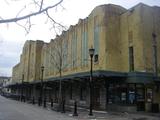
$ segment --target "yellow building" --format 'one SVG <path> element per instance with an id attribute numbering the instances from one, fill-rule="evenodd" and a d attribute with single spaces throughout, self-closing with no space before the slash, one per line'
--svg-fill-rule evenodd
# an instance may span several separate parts
<path id="1" fill-rule="evenodd" d="M 28 97 L 34 97 L 38 98 L 39 94 L 43 95 L 45 99 L 46 96 L 48 101 L 52 98 L 56 103 L 61 90 L 62 97 L 68 105 L 73 105 L 73 100 L 78 100 L 78 105 L 84 107 L 89 107 L 90 100 L 89 96 L 90 72 L 90 60 L 89 49 L 93 47 L 95 51 L 93 58 L 93 98 L 93 109 L 127 110 L 130 111 L 143 110 L 150 111 L 154 102 L 160 104 L 160 90 L 158 89 L 159 83 L 158 75 L 160 68 L 160 53 L 157 51 L 160 51 L 160 7 L 154 6 L 152 7 L 141 3 L 128 10 L 120 6 L 112 4 L 97 6 L 86 19 L 80 19 L 76 25 L 70 27 L 67 31 L 63 31 L 61 35 L 51 40 L 48 44 L 41 41 L 28 41 L 25 43 L 21 57 L 20 63 L 13 68 L 13 80 L 20 83 L 19 78 L 24 75 L 24 81 L 28 82 L 29 87 Z M 42 81 L 44 89 L 42 93 L 41 89 Z M 43 71 L 42 66 L 44 66 L 44 73 Z"/>

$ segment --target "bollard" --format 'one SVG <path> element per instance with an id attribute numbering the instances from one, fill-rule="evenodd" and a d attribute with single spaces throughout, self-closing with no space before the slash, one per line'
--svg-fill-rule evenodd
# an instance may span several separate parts
<path id="1" fill-rule="evenodd" d="M 22 94 L 19 98 L 21 99 L 19 99 L 22 103 L 23 98 L 22 100 Z"/>
<path id="2" fill-rule="evenodd" d="M 78 116 L 77 109 L 77 102 L 75 100 L 74 105 L 74 111 L 73 116 Z"/>
<path id="3" fill-rule="evenodd" d="M 25 96 L 23 96 L 24 102 L 26 101 Z"/>
<path id="4" fill-rule="evenodd" d="M 60 112 L 65 113 L 65 100 L 62 100 L 62 111 Z"/>
<path id="5" fill-rule="evenodd" d="M 44 101 L 43 104 L 44 102 L 43 107 L 46 108 L 46 98 L 44 98 Z"/>
<path id="6" fill-rule="evenodd" d="M 38 101 L 38 105 L 41 106 L 41 98 L 39 97 Z"/>
<path id="7" fill-rule="evenodd" d="M 51 97 L 51 107 L 53 107 L 53 99 Z"/>
<path id="8" fill-rule="evenodd" d="M 33 96 L 32 103 L 33 104 L 35 104 L 35 100 Z"/>

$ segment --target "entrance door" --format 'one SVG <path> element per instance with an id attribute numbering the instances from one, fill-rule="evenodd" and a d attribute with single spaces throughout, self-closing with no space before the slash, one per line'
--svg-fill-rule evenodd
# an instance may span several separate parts
<path id="1" fill-rule="evenodd" d="M 136 93 L 137 107 L 137 111 L 145 111 L 145 90 L 144 85 L 137 84 L 136 87 Z"/>
<path id="2" fill-rule="evenodd" d="M 95 109 L 99 109 L 100 105 L 100 88 L 94 88 L 93 102 L 93 108 Z"/>

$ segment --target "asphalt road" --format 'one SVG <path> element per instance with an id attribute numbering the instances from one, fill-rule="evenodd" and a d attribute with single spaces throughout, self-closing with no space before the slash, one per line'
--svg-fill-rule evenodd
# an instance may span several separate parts
<path id="1" fill-rule="evenodd" d="M 72 120 L 74 119 L 64 114 L 49 110 L 39 107 L 35 105 L 34 106 L 26 103 L 21 103 L 21 102 L 8 99 L 4 98 L 5 97 L 0 96 L 0 120 Z"/>

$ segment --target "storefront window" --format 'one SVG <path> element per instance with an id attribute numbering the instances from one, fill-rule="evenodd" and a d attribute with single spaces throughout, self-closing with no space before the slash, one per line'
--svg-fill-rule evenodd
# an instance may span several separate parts
<path id="1" fill-rule="evenodd" d="M 131 83 L 127 84 L 128 83 L 124 84 L 110 84 L 108 90 L 108 103 L 111 104 L 136 104 L 138 102 L 144 102 L 145 98 L 145 89 L 143 84 L 139 84 Z M 147 102 L 152 102 L 153 95 L 152 91 L 153 93 L 152 89 L 147 89 Z"/>
<path id="2" fill-rule="evenodd" d="M 126 92 L 121 92 L 121 101 L 124 103 L 126 100 Z"/>
<path id="3" fill-rule="evenodd" d="M 142 88 L 137 88 L 137 101 L 144 101 L 144 89 Z"/>
<path id="4" fill-rule="evenodd" d="M 129 103 L 132 104 L 136 103 L 135 102 L 135 91 L 129 91 L 129 96 L 128 94 L 129 99 Z"/>
<path id="5" fill-rule="evenodd" d="M 108 95 L 109 99 L 108 97 L 108 103 L 111 104 L 113 103 L 113 95 L 114 97 L 113 93 L 112 89 L 113 91 L 113 84 L 110 84 L 108 90 Z"/>
<path id="6" fill-rule="evenodd" d="M 153 95 L 152 91 L 153 93 L 152 89 L 148 88 L 147 91 L 147 97 L 146 95 L 147 99 L 147 102 L 152 102 Z"/>
<path id="7" fill-rule="evenodd" d="M 135 95 L 136 97 L 135 92 L 135 84 L 129 84 L 128 97 L 128 103 L 131 104 L 135 104 L 136 100 L 136 99 Z"/>
<path id="8" fill-rule="evenodd" d="M 115 104 L 119 103 L 118 104 L 122 103 L 126 103 L 126 98 L 127 94 L 126 91 L 126 87 L 123 86 L 119 84 L 110 84 L 109 87 L 109 96 L 108 103 L 110 104 L 114 103 Z"/>

